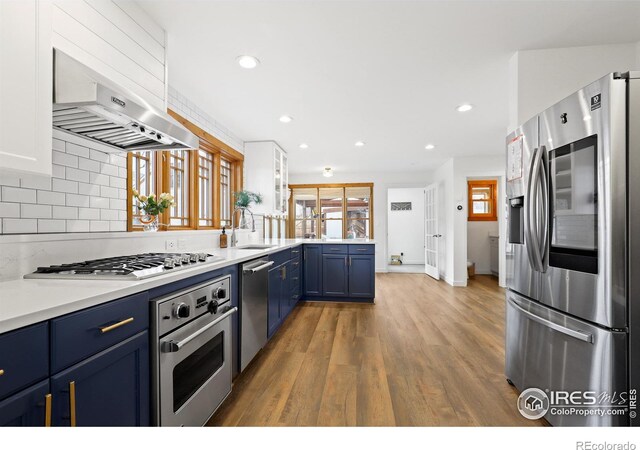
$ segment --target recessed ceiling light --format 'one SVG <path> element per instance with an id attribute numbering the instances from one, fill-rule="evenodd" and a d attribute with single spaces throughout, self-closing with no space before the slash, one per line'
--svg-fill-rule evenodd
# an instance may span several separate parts
<path id="1" fill-rule="evenodd" d="M 280 122 L 285 123 L 290 123 L 293 119 L 292 117 L 287 115 L 284 115 L 279 118 Z"/>
<path id="2" fill-rule="evenodd" d="M 308 148 L 308 144 L 304 143 L 301 143 L 299 146 L 299 148 L 303 149 L 307 149 Z"/>
<path id="3" fill-rule="evenodd" d="M 427 144 L 425 147 L 426 150 L 433 150 L 435 147 L 435 145 L 433 144 Z"/>
<path id="4" fill-rule="evenodd" d="M 237 58 L 237 61 L 239 65 L 243 68 L 248 69 L 252 69 L 258 66 L 260 61 L 256 58 L 252 56 L 246 55 L 242 55 Z"/>
<path id="5" fill-rule="evenodd" d="M 333 176 L 333 172 L 331 167 L 326 167 L 323 171 L 323 176 L 326 177 L 331 177 Z"/>
<path id="6" fill-rule="evenodd" d="M 365 144 L 366 143 L 362 141 L 358 141 L 353 144 L 357 147 L 363 147 Z"/>
<path id="7" fill-rule="evenodd" d="M 470 104 L 465 103 L 465 104 L 460 105 L 456 108 L 458 112 L 465 112 L 469 111 L 474 107 Z"/>

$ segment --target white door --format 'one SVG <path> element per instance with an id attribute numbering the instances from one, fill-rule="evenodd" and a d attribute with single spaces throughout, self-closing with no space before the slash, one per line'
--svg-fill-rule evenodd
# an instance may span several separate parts
<path id="1" fill-rule="evenodd" d="M 431 184 L 425 190 L 425 273 L 439 281 L 439 239 L 441 236 L 438 232 L 438 184 Z"/>

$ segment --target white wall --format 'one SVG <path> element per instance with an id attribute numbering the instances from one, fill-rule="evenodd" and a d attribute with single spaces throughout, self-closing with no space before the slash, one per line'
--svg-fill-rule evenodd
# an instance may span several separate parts
<path id="1" fill-rule="evenodd" d="M 425 261 L 424 244 L 424 187 L 421 188 L 392 188 L 387 190 L 388 240 L 387 244 L 388 246 L 388 260 L 392 254 L 399 254 L 403 253 L 403 264 L 413 264 L 424 265 Z M 391 211 L 391 202 L 412 202 L 412 209 L 409 211 Z"/>
<path id="2" fill-rule="evenodd" d="M 374 210 L 374 238 L 376 242 L 376 270 L 384 273 L 387 269 L 388 254 L 387 249 L 387 189 L 394 187 L 425 187 L 431 178 L 431 174 L 420 172 L 392 173 L 345 173 L 335 172 L 333 178 L 324 178 L 321 173 L 289 173 L 289 183 L 294 184 L 312 184 L 370 182 L 374 183 L 374 198 L 373 202 Z"/>
<path id="3" fill-rule="evenodd" d="M 638 43 L 520 51 L 511 58 L 509 69 L 509 132 L 520 124 L 579 89 L 611 72 L 621 72 L 640 69 L 640 51 Z"/>
<path id="4" fill-rule="evenodd" d="M 489 235 L 494 236 L 499 234 L 499 221 L 468 221 L 467 228 L 467 259 L 475 263 L 475 272 L 478 274 L 490 274 L 490 244 Z"/>
<path id="5" fill-rule="evenodd" d="M 52 42 L 54 46 L 126 88 L 141 96 L 157 109 L 166 110 L 167 82 L 165 32 L 134 2 L 122 0 L 54 0 L 53 7 Z"/>

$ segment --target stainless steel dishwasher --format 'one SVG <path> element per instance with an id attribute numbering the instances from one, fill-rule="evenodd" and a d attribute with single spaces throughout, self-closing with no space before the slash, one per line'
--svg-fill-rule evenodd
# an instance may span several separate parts
<path id="1" fill-rule="evenodd" d="M 240 326 L 241 330 L 240 343 L 241 350 L 240 355 L 240 371 L 244 370 L 267 341 L 268 299 L 268 269 L 275 263 L 265 258 L 260 258 L 243 264 L 242 268 L 240 293 L 241 299 L 241 305 Z"/>

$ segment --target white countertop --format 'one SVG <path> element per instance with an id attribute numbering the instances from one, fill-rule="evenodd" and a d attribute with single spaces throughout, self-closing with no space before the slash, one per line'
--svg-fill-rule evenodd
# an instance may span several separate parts
<path id="1" fill-rule="evenodd" d="M 275 245 L 271 248 L 262 250 L 245 250 L 237 248 L 218 249 L 205 248 L 198 250 L 224 257 L 224 260 L 199 265 L 176 272 L 136 281 L 102 280 L 62 280 L 40 279 L 20 279 L 0 282 L 0 333 L 23 327 L 133 294 L 197 275 L 240 263 L 301 244 L 375 244 L 375 240 L 361 239 L 344 240 L 340 239 L 286 239 L 282 240 L 267 240 L 258 244 Z"/>

